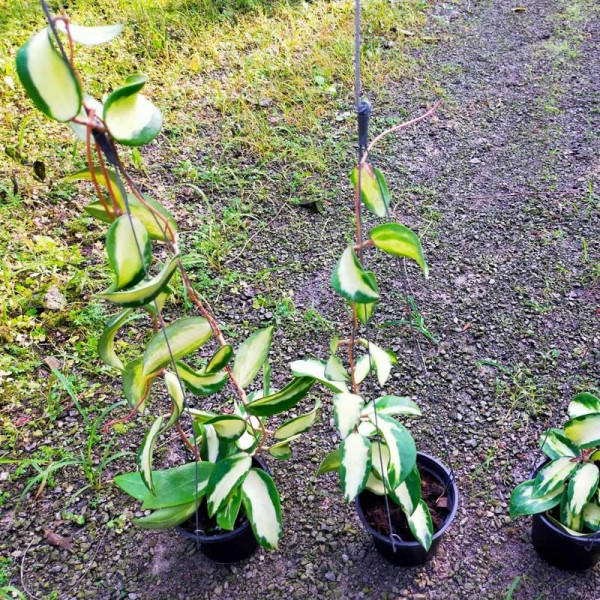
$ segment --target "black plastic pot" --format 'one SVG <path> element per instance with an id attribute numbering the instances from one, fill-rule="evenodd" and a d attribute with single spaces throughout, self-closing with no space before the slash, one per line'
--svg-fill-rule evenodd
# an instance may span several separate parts
<path id="1" fill-rule="evenodd" d="M 431 546 L 427 552 L 417 541 L 405 541 L 395 540 L 393 545 L 389 536 L 381 534 L 370 525 L 366 519 L 364 512 L 381 497 L 364 490 L 356 499 L 356 507 L 358 515 L 367 531 L 372 537 L 375 546 L 379 553 L 387 560 L 397 565 L 414 566 L 423 564 L 435 555 L 443 535 L 456 516 L 459 500 L 459 492 L 453 476 L 449 469 L 437 459 L 419 451 L 417 455 L 417 464 L 420 472 L 429 474 L 446 488 L 450 511 L 442 527 L 434 534 Z"/>
<path id="2" fill-rule="evenodd" d="M 540 557 L 556 567 L 567 570 L 586 570 L 600 562 L 600 536 L 592 538 L 588 537 L 579 537 L 571 535 L 551 521 L 545 514 L 532 515 L 532 542 Z M 534 471 L 531 476 L 532 479 L 547 461 L 543 461 Z"/>
<path id="3" fill-rule="evenodd" d="M 207 558 L 216 563 L 223 564 L 229 564 L 241 561 L 250 556 L 256 551 L 259 545 L 254 535 L 249 521 L 245 521 L 240 527 L 231 531 L 213 535 L 196 534 L 180 526 L 174 528 L 185 538 L 199 543 L 199 549 Z M 253 467 L 269 472 L 265 464 L 259 459 L 253 456 Z M 193 515 L 191 521 L 196 520 Z"/>

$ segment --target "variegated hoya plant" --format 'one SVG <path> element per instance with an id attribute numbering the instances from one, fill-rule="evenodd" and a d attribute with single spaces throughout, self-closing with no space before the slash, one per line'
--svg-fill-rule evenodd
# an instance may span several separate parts
<path id="1" fill-rule="evenodd" d="M 99 357 L 120 375 L 125 396 L 132 410 L 121 422 L 152 410 L 151 394 L 161 387 L 170 402 L 170 411 L 154 417 L 139 451 L 137 472 L 116 476 L 116 483 L 151 513 L 134 521 L 141 528 L 163 529 L 175 526 L 193 517 L 200 502 L 205 500 L 208 513 L 222 530 L 233 530 L 239 514 L 245 514 L 259 543 L 270 550 L 277 547 L 282 534 L 280 498 L 272 477 L 253 463 L 253 456 L 267 449 L 275 458 L 290 458 L 290 443 L 310 427 L 317 417 L 318 404 L 309 413 L 294 417 L 273 430 L 267 429 L 266 418 L 293 409 L 315 383 L 311 377 L 296 376 L 281 390 L 272 389 L 268 356 L 273 336 L 273 327 L 257 330 L 235 350 L 226 341 L 213 314 L 193 288 L 179 254 L 177 222 L 162 204 L 142 193 L 126 171 L 115 143 L 137 147 L 155 139 L 162 125 L 161 111 L 141 93 L 147 77 L 135 73 L 101 102 L 83 93 L 83 82 L 74 64 L 75 43 L 93 45 L 110 41 L 120 33 L 122 26 L 83 27 L 72 24 L 65 15 L 52 16 L 45 1 L 41 0 L 49 25 L 26 42 L 17 52 L 17 72 L 30 99 L 48 118 L 68 123 L 86 147 L 88 167 L 68 177 L 66 181 L 87 180 L 93 183 L 98 199 L 86 207 L 87 213 L 109 226 L 106 238 L 107 259 L 114 275 L 112 286 L 96 296 L 113 304 L 119 310 L 108 322 L 98 344 Z M 152 453 L 159 438 L 172 427 L 176 430 L 190 453 L 192 462 L 165 470 L 154 470 Z M 123 364 L 115 349 L 115 337 L 127 324 L 145 315 L 152 335 L 138 357 Z M 198 315 L 166 319 L 164 313 L 177 276 Z M 189 406 L 187 393 L 203 398 L 219 393 L 223 394 L 220 412 L 205 411 L 207 405 Z M 212 342 L 218 347 L 202 368 L 194 364 L 197 351 Z M 184 431 L 180 418 L 185 414 L 192 418 L 192 432 Z M 159 261 L 153 251 L 158 244 L 165 259 Z M 262 385 L 253 383 L 262 369 Z M 225 393 L 229 382 L 233 397 Z"/>
<path id="2" fill-rule="evenodd" d="M 563 429 L 551 428 L 543 433 L 540 444 L 541 450 L 549 459 L 533 478 L 518 485 L 512 493 L 510 503 L 510 513 L 512 517 L 545 513 L 548 518 L 568 533 L 575 536 L 591 536 L 600 531 L 600 398 L 588 392 L 576 394 L 569 404 L 568 409 L 569 420 L 565 424 Z M 548 512 L 557 508 L 554 516 Z"/>
<path id="3" fill-rule="evenodd" d="M 357 244 L 346 247 L 333 270 L 331 286 L 349 304 L 352 334 L 348 339 L 334 338 L 331 342 L 328 360 L 306 359 L 293 362 L 291 366 L 294 376 L 314 378 L 332 391 L 334 420 L 341 439 L 339 447 L 328 454 L 317 471 L 318 475 L 331 471 L 338 471 L 345 501 L 350 502 L 366 489 L 378 495 L 388 495 L 402 510 L 416 540 L 426 549 L 430 547 L 434 531 L 429 509 L 421 497 L 421 479 L 416 463 L 416 447 L 412 434 L 394 417 L 422 415 L 418 405 L 408 397 L 385 395 L 368 399 L 364 383 L 368 376 L 375 376 L 380 387 L 384 388 L 397 361 L 393 352 L 382 348 L 368 339 L 368 325 L 379 297 L 375 274 L 363 267 L 363 250 L 373 247 L 391 256 L 413 259 L 420 267 L 427 278 L 429 272 L 420 240 L 412 230 L 400 223 L 387 223 L 372 227 L 367 240 L 362 240 L 360 202 L 376 217 L 385 217 L 389 214 L 390 194 L 384 175 L 369 163 L 367 152 L 349 177 L 354 188 L 357 231 Z M 356 336 L 360 323 L 366 331 L 365 337 Z M 338 356 L 343 350 L 347 359 L 347 364 Z"/>

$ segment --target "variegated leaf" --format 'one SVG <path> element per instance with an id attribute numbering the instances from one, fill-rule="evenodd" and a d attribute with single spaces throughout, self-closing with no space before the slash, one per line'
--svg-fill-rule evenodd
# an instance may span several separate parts
<path id="1" fill-rule="evenodd" d="M 179 361 L 177 364 L 177 370 L 180 377 L 184 382 L 186 386 L 193 394 L 203 396 L 208 396 L 216 393 L 222 389 L 227 383 L 228 379 L 228 374 L 224 371 L 219 371 L 214 373 L 208 374 L 204 371 L 195 371 L 184 363 Z"/>
<path id="2" fill-rule="evenodd" d="M 177 422 L 184 409 L 185 401 L 185 396 L 184 391 L 182 388 L 182 384 L 177 376 L 173 373 L 169 371 L 165 371 L 164 378 L 168 393 L 172 402 L 172 408 L 170 416 L 165 428 L 167 429 Z"/>
<path id="3" fill-rule="evenodd" d="M 430 513 L 428 508 L 424 501 L 421 499 L 415 510 L 411 515 L 407 515 L 407 521 L 411 531 L 416 540 L 420 543 L 422 547 L 426 550 L 430 548 L 433 538 L 433 525 Z"/>
<path id="4" fill-rule="evenodd" d="M 228 365 L 230 361 L 233 356 L 233 350 L 232 346 L 228 345 L 224 345 L 212 356 L 207 365 L 205 369 L 205 373 L 210 374 L 215 373 L 222 370 Z"/>
<path id="5" fill-rule="evenodd" d="M 361 200 L 370 212 L 379 217 L 385 217 L 388 211 L 390 203 L 390 198 L 389 189 L 385 178 L 379 169 L 373 167 L 367 163 L 362 163 L 360 167 L 360 186 Z M 355 189 L 358 188 L 359 173 L 357 167 L 352 172 L 350 178 Z"/>
<path id="6" fill-rule="evenodd" d="M 217 462 L 209 480 L 206 494 L 209 516 L 215 515 L 220 508 L 227 500 L 248 474 L 251 468 L 252 460 L 248 454 L 242 452 L 227 457 Z"/>
<path id="7" fill-rule="evenodd" d="M 564 429 L 566 435 L 579 449 L 592 448 L 600 445 L 600 413 L 592 413 L 580 416 L 571 419 L 566 423 Z"/>
<path id="8" fill-rule="evenodd" d="M 396 256 L 409 258 L 415 261 L 421 268 L 427 279 L 429 272 L 429 268 L 425 260 L 421 242 L 417 235 L 407 227 L 398 223 L 387 223 L 373 228 L 370 232 L 370 237 L 375 246 L 387 253 Z"/>
<path id="9" fill-rule="evenodd" d="M 412 514 L 417 507 L 421 499 L 421 479 L 417 466 L 413 470 L 400 485 L 390 492 L 390 495 L 394 501 L 401 507 L 406 514 Z"/>
<path id="10" fill-rule="evenodd" d="M 320 382 L 330 389 L 335 392 L 348 392 L 348 388 L 344 382 L 336 382 L 328 380 L 325 375 L 325 371 L 326 365 L 325 361 L 314 359 L 305 359 L 292 362 L 290 366 L 293 375 L 297 377 L 310 377 Z"/>
<path id="11" fill-rule="evenodd" d="M 368 439 L 358 433 L 351 433 L 342 442 L 340 446 L 340 479 L 345 501 L 350 502 L 364 489 L 371 469 L 370 443 Z"/>
<path id="12" fill-rule="evenodd" d="M 574 457 L 579 455 L 579 452 L 577 448 L 566 436 L 563 430 L 555 428 L 550 428 L 541 436 L 540 445 L 542 452 L 551 459 L 556 459 L 562 457 Z"/>
<path id="13" fill-rule="evenodd" d="M 355 254 L 351 245 L 342 254 L 334 270 L 331 280 L 331 285 L 342 297 L 353 302 L 364 303 L 375 302 L 379 297 L 376 286 L 373 285 L 373 280 L 362 267 Z"/>
<path id="14" fill-rule="evenodd" d="M 589 529 L 594 532 L 600 531 L 600 504 L 598 499 L 594 499 L 585 505 L 582 513 L 583 515 L 584 525 Z"/>
<path id="15" fill-rule="evenodd" d="M 223 529 L 227 531 L 231 531 L 234 529 L 236 520 L 240 510 L 242 502 L 242 494 L 239 488 L 233 495 L 229 502 L 226 503 L 219 511 L 216 516 L 217 524 Z"/>
<path id="16" fill-rule="evenodd" d="M 318 410 L 320 407 L 321 403 L 318 399 L 314 407 L 310 412 L 300 415 L 289 420 L 277 428 L 274 433 L 274 438 L 277 440 L 283 440 L 304 432 L 308 430 L 314 423 L 316 419 Z"/>
<path id="17" fill-rule="evenodd" d="M 270 446 L 268 450 L 270 455 L 280 460 L 289 460 L 292 456 L 292 452 L 291 448 L 290 443 L 300 437 L 300 434 L 297 434 L 286 439 L 278 442 Z"/>
<path id="18" fill-rule="evenodd" d="M 255 332 L 239 346 L 236 353 L 232 369 L 233 375 L 243 389 L 251 384 L 258 373 L 268 356 L 272 341 L 274 328 L 271 326 Z"/>
<path id="19" fill-rule="evenodd" d="M 517 486 L 513 491 L 510 500 L 510 516 L 514 518 L 520 516 L 538 514 L 545 512 L 560 504 L 563 493 L 565 489 L 565 485 L 560 485 L 547 495 L 538 497 L 534 496 L 535 484 L 535 480 L 532 479 L 524 482 Z"/>
<path id="20" fill-rule="evenodd" d="M 600 471 L 596 465 L 591 463 L 584 463 L 577 468 L 571 478 L 567 490 L 566 499 L 568 506 L 568 510 L 570 514 L 577 515 L 581 513 L 585 504 L 587 504 L 598 489 L 598 484 L 600 476 Z"/>
<path id="21" fill-rule="evenodd" d="M 246 408 L 248 413 L 257 416 L 269 416 L 283 412 L 295 406 L 308 392 L 314 383 L 313 379 L 309 377 L 294 378 L 294 379 L 280 391 L 269 396 L 265 396 L 248 404 Z"/>
<path id="22" fill-rule="evenodd" d="M 80 26 L 69 23 L 69 34 L 73 40 L 84 45 L 97 45 L 112 41 L 115 38 L 123 31 L 123 24 L 120 24 L 88 27 L 86 26 Z M 63 33 L 66 33 L 66 27 L 64 21 L 56 21 L 56 28 Z"/>
<path id="23" fill-rule="evenodd" d="M 235 415 L 228 414 L 224 415 L 219 415 L 205 422 L 205 425 L 211 425 L 215 430 L 217 435 L 221 438 L 229 441 L 233 441 L 239 438 L 246 430 L 246 421 L 242 418 Z"/>
<path id="24" fill-rule="evenodd" d="M 107 322 L 104 330 L 98 341 L 98 353 L 101 359 L 106 364 L 122 371 L 125 368 L 122 362 L 118 357 L 114 349 L 114 340 L 119 329 L 132 320 L 136 318 L 131 309 L 125 309 L 114 316 Z"/>
<path id="25" fill-rule="evenodd" d="M 252 468 L 242 483 L 241 489 L 245 510 L 256 538 L 260 545 L 267 549 L 277 549 L 282 533 L 282 519 L 279 495 L 272 479 L 266 472 L 260 469 Z"/>
<path id="26" fill-rule="evenodd" d="M 562 457 L 552 461 L 543 467 L 538 473 L 535 479 L 534 497 L 539 498 L 550 494 L 565 484 L 567 480 L 578 466 L 577 462 L 572 462 L 570 458 L 566 457 Z"/>
<path id="27" fill-rule="evenodd" d="M 343 365 L 341 360 L 337 356 L 332 354 L 329 358 L 325 368 L 325 372 L 324 373 L 326 378 L 331 381 L 344 381 L 349 379 L 349 375 L 347 371 Z"/>
<path id="28" fill-rule="evenodd" d="M 569 404 L 568 409 L 568 413 L 571 418 L 582 416 L 593 413 L 600 413 L 600 398 L 588 392 L 576 394 Z"/>
<path id="29" fill-rule="evenodd" d="M 144 482 L 150 491 L 154 491 L 154 487 L 152 477 L 152 458 L 155 445 L 164 421 L 164 417 L 160 415 L 154 422 L 146 434 L 140 449 L 138 456 L 138 468 Z"/>
<path id="30" fill-rule="evenodd" d="M 359 421 L 364 402 L 363 398 L 359 395 L 347 393 L 335 394 L 333 398 L 334 414 L 334 420 L 342 439 L 346 438 L 355 428 Z"/>
<path id="31" fill-rule="evenodd" d="M 408 415 L 421 416 L 421 411 L 417 404 L 408 397 L 400 397 L 392 395 L 385 395 L 366 405 L 362 412 L 364 416 L 374 413 L 376 409 L 378 414 L 383 414 L 392 416 L 397 415 Z"/>

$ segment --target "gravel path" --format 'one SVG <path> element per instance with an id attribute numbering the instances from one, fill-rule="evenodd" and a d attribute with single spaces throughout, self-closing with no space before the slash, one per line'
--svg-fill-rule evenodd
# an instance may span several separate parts
<path id="1" fill-rule="evenodd" d="M 286 534 L 280 553 L 259 552 L 247 562 L 227 568 L 211 564 L 173 533 L 107 530 L 105 537 L 81 536 L 87 546 L 75 573 L 65 564 L 66 552 L 33 544 L 26 566 L 34 590 L 41 596 L 40 581 L 47 581 L 46 591 L 67 589 L 93 561 L 77 588 L 64 597 L 165 599 L 192 598 L 409 598 L 420 600 L 500 599 L 517 576 L 522 578 L 513 599 L 600 599 L 600 569 L 577 575 L 557 570 L 538 559 L 531 545 L 528 519 L 511 522 L 506 513 L 511 488 L 524 479 L 537 458 L 536 441 L 543 428 L 560 423 L 572 392 L 599 383 L 600 349 L 600 245 L 599 240 L 600 12 L 594 0 L 528 0 L 519 12 L 514 1 L 445 1 L 432 10 L 428 43 L 415 53 L 418 77 L 375 100 L 376 129 L 385 116 L 397 116 L 399 107 L 421 107 L 441 93 L 445 101 L 438 118 L 388 143 L 386 156 L 378 152 L 377 164 L 387 175 L 396 200 L 395 216 L 425 233 L 425 247 L 432 269 L 431 280 L 423 282 L 416 271 L 410 270 L 414 296 L 438 345 L 420 337 L 431 380 L 427 387 L 408 330 L 383 328 L 376 335 L 399 351 L 402 366 L 393 383 L 397 392 L 415 394 L 427 416 L 413 427 L 419 445 L 454 466 L 463 498 L 459 513 L 436 558 L 423 568 L 398 569 L 381 562 L 351 508 L 343 505 L 333 475 L 315 482 L 314 468 L 333 441 L 327 410 L 306 444 L 298 446 L 296 463 L 272 464 L 275 477 L 296 473 L 283 487 Z M 329 207 L 325 214 L 283 211 L 270 236 L 280 264 L 297 263 L 296 271 L 276 275 L 271 285 L 293 290 L 296 310 L 314 309 L 325 319 L 338 321 L 337 301 L 327 286 L 335 254 L 344 242 L 332 222 L 350 223 L 347 208 Z M 323 356 L 330 340 L 321 322 L 291 319 L 286 340 L 279 342 L 281 364 L 303 352 Z M 398 266 L 375 265 L 393 277 L 389 291 L 397 302 L 381 308 L 382 316 L 397 319 L 402 287 Z M 121 511 L 122 498 L 99 509 L 112 519 Z M 273 251 L 259 243 L 251 270 Z M 320 248 L 316 248 L 309 231 L 321 232 Z M 234 296 L 231 310 L 247 312 Z M 27 531 L 31 523 L 21 522 L 14 535 Z"/>

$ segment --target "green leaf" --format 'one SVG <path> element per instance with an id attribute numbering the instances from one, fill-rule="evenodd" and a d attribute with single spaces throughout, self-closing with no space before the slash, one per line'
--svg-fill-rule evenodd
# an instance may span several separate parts
<path id="1" fill-rule="evenodd" d="M 16 60 L 17 72 L 27 94 L 39 110 L 51 118 L 60 122 L 66 122 L 73 118 L 79 113 L 82 103 L 82 92 L 77 78 L 69 65 L 55 48 L 52 42 L 50 29 L 46 28 L 35 35 L 18 50 Z"/>
<path id="2" fill-rule="evenodd" d="M 378 428 L 386 443 L 390 454 L 390 460 L 388 474 L 390 487 L 395 489 L 402 483 L 414 468 L 416 463 L 416 448 L 414 440 L 406 428 L 389 416 L 383 414 L 377 416 L 376 421 L 374 415 L 369 415 L 369 421 Z"/>
<path id="3" fill-rule="evenodd" d="M 341 456 L 339 448 L 328 453 L 321 463 L 316 473 L 317 477 L 325 473 L 332 471 L 336 471 L 339 469 L 341 462 Z"/>
<path id="4" fill-rule="evenodd" d="M 433 538 L 433 525 L 430 513 L 428 508 L 424 501 L 421 499 L 415 510 L 411 515 L 407 515 L 407 521 L 411 531 L 416 540 L 420 543 L 422 547 L 426 550 L 430 548 Z"/>
<path id="5" fill-rule="evenodd" d="M 215 373 L 222 370 L 228 365 L 230 361 L 233 356 L 233 350 L 232 346 L 228 345 L 224 345 L 212 356 L 207 365 L 204 371 L 206 374 L 210 374 Z"/>
<path id="6" fill-rule="evenodd" d="M 277 414 L 290 409 L 298 403 L 308 392 L 314 383 L 313 379 L 309 377 L 295 378 L 279 392 L 259 399 L 249 403 L 246 408 L 249 413 L 256 416 L 269 416 Z"/>
<path id="7" fill-rule="evenodd" d="M 567 457 L 562 457 L 552 461 L 543 467 L 538 473 L 535 479 L 535 485 L 534 496 L 539 498 L 550 494 L 555 490 L 564 485 L 566 481 L 577 467 L 577 463 L 573 462 Z"/>
<path id="8" fill-rule="evenodd" d="M 600 445 L 600 413 L 592 413 L 573 418 L 566 423 L 564 428 L 566 436 L 570 440 L 580 449 L 591 448 Z"/>
<path id="9" fill-rule="evenodd" d="M 134 519 L 133 523 L 137 526 L 144 529 L 161 530 L 174 528 L 189 519 L 196 512 L 196 501 L 190 503 L 157 510 L 145 517 Z"/>
<path id="10" fill-rule="evenodd" d="M 114 349 L 114 339 L 119 329 L 138 316 L 133 314 L 132 309 L 125 309 L 112 317 L 106 324 L 105 328 L 98 341 L 98 353 L 101 359 L 106 364 L 122 371 L 125 368 L 122 362 L 118 357 Z"/>
<path id="11" fill-rule="evenodd" d="M 397 415 L 408 415 L 421 416 L 422 412 L 416 403 L 407 397 L 400 397 L 392 395 L 385 395 L 366 405 L 362 412 L 363 417 L 374 413 L 376 408 L 378 415 L 384 414 L 392 416 Z"/>
<path id="12" fill-rule="evenodd" d="M 379 169 L 373 167 L 367 163 L 362 163 L 360 167 L 360 176 L 361 200 L 370 212 L 379 217 L 385 217 L 388 211 L 390 203 L 390 198 L 389 189 L 385 178 Z M 352 171 L 350 178 L 355 190 L 358 189 L 358 167 Z"/>
<path id="13" fill-rule="evenodd" d="M 138 467 L 144 482 L 150 491 L 154 491 L 154 486 L 152 476 L 152 456 L 156 442 L 164 421 L 164 417 L 160 415 L 154 422 L 146 434 L 140 449 L 138 456 Z"/>
<path id="14" fill-rule="evenodd" d="M 132 288 L 125 290 L 113 292 L 111 289 L 96 295 L 100 298 L 108 300 L 118 305 L 125 307 L 139 307 L 151 302 L 162 292 L 179 266 L 180 258 L 178 254 L 170 259 L 156 276 L 148 281 L 144 281 Z"/>
<path id="15" fill-rule="evenodd" d="M 577 515 L 581 514 L 585 505 L 591 500 L 593 495 L 597 492 L 600 475 L 600 471 L 596 465 L 591 463 L 583 463 L 575 471 L 569 482 L 567 490 L 566 499 L 569 513 L 573 515 Z"/>
<path id="16" fill-rule="evenodd" d="M 510 501 L 510 516 L 513 518 L 526 515 L 540 514 L 549 510 L 560 504 L 565 487 L 564 485 L 560 485 L 553 491 L 545 496 L 538 497 L 534 496 L 535 486 L 535 480 L 532 479 L 524 482 L 519 485 L 513 490 Z"/>
<path id="17" fill-rule="evenodd" d="M 153 378 L 143 374 L 143 365 L 142 358 L 138 358 L 126 364 L 122 374 L 122 383 L 125 395 L 129 405 L 132 408 L 138 406 L 138 412 L 142 413 L 145 409 L 147 398 Z M 142 401 L 145 396 L 146 400 Z"/>
<path id="18" fill-rule="evenodd" d="M 146 494 L 142 499 L 142 510 L 165 508 L 189 503 L 201 498 L 205 494 L 209 479 L 214 469 L 214 464 L 207 462 L 192 462 L 166 470 L 153 472 L 154 492 L 150 492 L 146 487 Z M 121 487 L 118 481 L 119 477 L 115 478 L 115 483 Z M 136 473 L 141 479 L 142 474 Z"/>
<path id="19" fill-rule="evenodd" d="M 331 381 L 342 381 L 349 380 L 350 376 L 343 365 L 341 360 L 336 356 L 332 354 L 329 359 L 326 365 L 324 373 L 326 378 Z"/>
<path id="20" fill-rule="evenodd" d="M 206 375 L 206 371 L 195 371 L 188 366 L 181 362 L 177 362 L 177 367 L 178 373 L 188 389 L 196 395 L 207 396 L 217 393 L 227 384 L 228 376 L 226 372 L 222 371 Z"/>
<path id="21" fill-rule="evenodd" d="M 371 456 L 370 452 L 371 448 L 369 440 L 358 433 L 351 433 L 342 442 L 340 446 L 340 479 L 345 501 L 350 502 L 364 489 L 371 469 Z"/>
<path id="22" fill-rule="evenodd" d="M 417 467 L 415 467 L 403 482 L 390 493 L 390 495 L 394 501 L 402 508 L 405 513 L 409 515 L 413 513 L 421 500 L 421 478 Z"/>
<path id="23" fill-rule="evenodd" d="M 212 337 L 212 330 L 207 320 L 202 317 L 189 317 L 179 319 L 168 326 L 162 331 L 158 331 L 148 344 L 143 356 L 144 368 L 144 374 L 150 374 L 170 364 L 172 355 L 175 360 L 190 354 L 206 343 Z"/>
<path id="24" fill-rule="evenodd" d="M 97 45 L 112 41 L 115 38 L 122 32 L 123 28 L 122 24 L 99 26 L 92 27 L 80 26 L 69 23 L 69 31 L 70 35 L 73 40 L 84 45 Z M 57 29 L 63 33 L 66 33 L 66 27 L 63 21 L 56 21 Z"/>
<path id="25" fill-rule="evenodd" d="M 218 526 L 225 530 L 230 531 L 234 529 L 236 520 L 240 511 L 242 500 L 241 490 L 239 488 L 234 494 L 229 502 L 225 504 L 217 514 L 216 518 Z"/>
<path id="26" fill-rule="evenodd" d="M 555 428 L 551 428 L 544 432 L 540 441 L 540 449 L 551 459 L 555 459 L 566 456 L 571 457 L 579 456 L 579 452 L 577 448 L 565 435 L 563 430 Z"/>
<path id="27" fill-rule="evenodd" d="M 143 502 L 147 495 L 151 493 L 144 482 L 140 473 L 138 472 L 131 473 L 126 473 L 114 477 L 113 481 L 122 491 L 139 501 Z M 157 474 L 161 471 L 154 471 L 155 485 L 156 485 Z"/>
<path id="28" fill-rule="evenodd" d="M 104 121 L 112 137 L 117 141 L 125 145 L 136 146 L 148 143 L 158 135 L 162 125 L 162 115 L 152 102 L 139 93 L 147 80 L 146 76 L 136 74 L 128 77 L 124 86 L 113 91 L 106 100 L 104 106 Z"/>
<path id="29" fill-rule="evenodd" d="M 361 396 L 349 393 L 335 394 L 333 398 L 334 414 L 334 420 L 342 439 L 346 438 L 355 428 L 359 422 L 362 409 L 364 405 L 364 401 Z"/>
<path id="30" fill-rule="evenodd" d="M 169 371 L 165 371 L 164 378 L 168 393 L 172 401 L 172 409 L 171 414 L 165 428 L 167 429 L 177 422 L 184 409 L 185 401 L 185 396 L 184 391 L 182 388 L 182 384 L 177 376 L 173 373 Z"/>
<path id="31" fill-rule="evenodd" d="M 589 529 L 594 532 L 600 531 L 600 505 L 598 501 L 594 499 L 584 506 L 582 514 L 585 526 Z"/>
<path id="32" fill-rule="evenodd" d="M 206 494 L 209 516 L 214 516 L 225 502 L 227 502 L 231 495 L 247 475 L 251 469 L 252 459 L 248 454 L 242 452 L 229 456 L 217 462 L 209 480 Z"/>
<path id="33" fill-rule="evenodd" d="M 417 235 L 404 225 L 397 223 L 388 223 L 373 228 L 370 232 L 370 237 L 376 247 L 391 255 L 409 258 L 414 260 L 421 268 L 427 279 L 429 272 L 429 268 L 425 260 L 421 243 Z"/>
<path id="34" fill-rule="evenodd" d="M 277 489 L 271 477 L 264 470 L 252 468 L 242 483 L 241 489 L 245 510 L 256 538 L 260 545 L 267 549 L 277 549 L 282 533 L 282 518 L 280 501 Z"/>
<path id="35" fill-rule="evenodd" d="M 593 413 L 600 413 L 600 398 L 588 392 L 584 392 L 576 395 L 571 401 L 568 407 L 568 413 L 571 418 L 578 417 Z"/>
<path id="36" fill-rule="evenodd" d="M 342 254 L 333 272 L 331 283 L 333 289 L 346 299 L 353 302 L 364 303 L 371 303 L 376 301 L 379 297 L 376 286 L 371 277 L 362 267 L 355 254 L 352 246 L 348 246 Z"/>
<path id="37" fill-rule="evenodd" d="M 272 372 L 271 365 L 268 359 L 263 363 L 262 369 L 263 373 L 263 395 L 271 395 L 274 391 L 271 387 L 271 378 Z"/>
<path id="38" fill-rule="evenodd" d="M 290 442 L 300 437 L 300 434 L 298 434 L 281 441 L 280 441 L 270 446 L 268 450 L 270 455 L 280 460 L 289 460 L 292 456 L 292 451 L 290 446 Z"/>
<path id="39" fill-rule="evenodd" d="M 217 435 L 221 438 L 231 441 L 238 439 L 246 430 L 246 421 L 242 418 L 235 415 L 228 414 L 217 416 L 205 422 L 205 424 L 213 426 Z"/>
<path id="40" fill-rule="evenodd" d="M 115 275 L 115 280 L 110 289 L 116 291 L 134 285 L 143 279 L 152 259 L 152 250 L 150 238 L 144 225 L 138 218 L 132 215 L 130 220 L 128 216 L 124 215 L 114 221 L 107 233 L 106 244 L 109 263 Z"/>
<path id="41" fill-rule="evenodd" d="M 318 399 L 313 409 L 309 412 L 295 417 L 287 421 L 276 429 L 273 437 L 277 440 L 285 440 L 308 430 L 314 423 L 316 419 L 318 411 L 321 405 L 321 403 Z"/>
<path id="42" fill-rule="evenodd" d="M 310 377 L 320 382 L 330 389 L 335 392 L 348 392 L 348 388 L 344 382 L 336 382 L 328 380 L 325 375 L 325 371 L 326 365 L 325 361 L 314 359 L 304 359 L 292 362 L 290 366 L 293 375 L 297 377 Z"/>
<path id="43" fill-rule="evenodd" d="M 242 388 L 247 387 L 254 379 L 267 358 L 272 341 L 274 328 L 271 326 L 255 332 L 246 340 L 240 345 L 236 353 L 232 369 L 234 377 Z"/>

